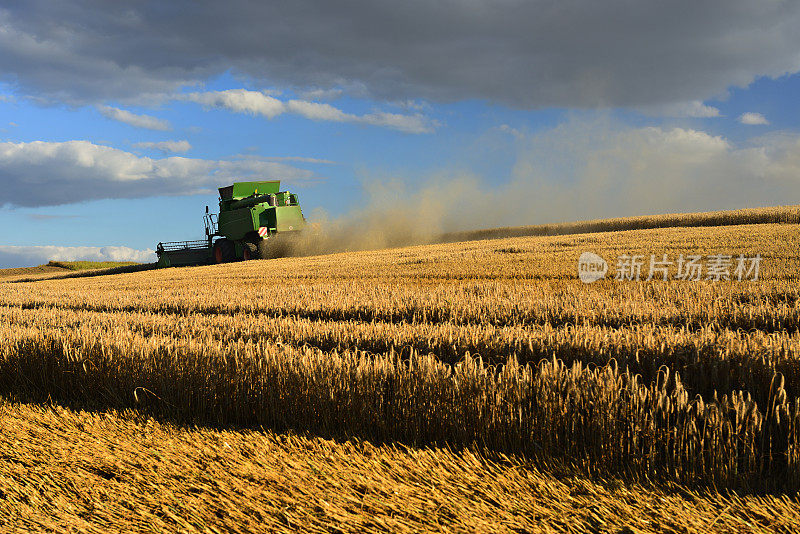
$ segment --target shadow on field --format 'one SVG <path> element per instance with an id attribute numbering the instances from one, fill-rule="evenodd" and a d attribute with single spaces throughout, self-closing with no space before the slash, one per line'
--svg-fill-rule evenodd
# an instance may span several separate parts
<path id="1" fill-rule="evenodd" d="M 148 264 L 143 264 L 115 267 L 104 269 L 96 269 L 80 271 L 61 272 L 50 276 L 43 276 L 29 277 L 5 281 L 0 283 L 12 283 L 35 282 L 61 279 L 76 278 L 93 277 L 118 274 L 132 273 L 144 271 L 154 270 L 159 267 L 155 262 Z"/>
<path id="2" fill-rule="evenodd" d="M 308 349 L 294 355 L 277 346 L 248 359 L 234 350 L 218 353 L 203 345 L 187 350 L 164 345 L 104 345 L 89 337 L 84 347 L 59 337 L 22 339 L 0 348 L 0 394 L 21 403 L 52 404 L 98 412 L 127 411 L 182 426 L 287 431 L 336 440 L 359 439 L 379 444 L 493 451 L 487 454 L 522 458 L 545 469 L 564 464 L 586 475 L 683 484 L 689 487 L 726 489 L 750 493 L 796 493 L 800 487 L 800 457 L 798 453 L 800 411 L 786 396 L 783 377 L 773 376 L 766 412 L 761 412 L 749 395 L 734 393 L 706 401 L 693 399 L 665 365 L 652 383 L 642 383 L 640 376 L 620 369 L 616 362 L 602 367 L 565 364 L 554 358 L 533 366 L 485 366 L 481 359 L 468 357 L 450 367 L 430 356 L 375 358 L 362 354 L 330 354 Z"/>
<path id="3" fill-rule="evenodd" d="M 479 443 L 422 442 L 398 438 L 378 438 L 373 435 L 349 434 L 341 430 L 325 431 L 300 424 L 275 425 L 217 423 L 178 416 L 173 412 L 159 408 L 153 409 L 156 400 L 153 393 L 146 390 L 138 390 L 137 395 L 143 400 L 139 407 L 121 407 L 115 402 L 85 402 L 55 398 L 51 395 L 10 394 L 0 391 L 0 405 L 32 405 L 51 410 L 60 415 L 56 407 L 67 409 L 75 412 L 82 411 L 128 420 L 141 425 L 147 425 L 150 420 L 175 427 L 179 430 L 194 431 L 200 429 L 219 431 L 270 433 L 333 441 L 336 445 L 354 444 L 358 450 L 364 442 L 375 447 L 393 447 L 403 451 L 426 450 L 443 450 L 458 456 L 468 451 L 477 457 L 477 461 L 515 469 L 531 469 L 554 477 L 571 486 L 578 480 L 587 480 L 609 491 L 617 491 L 628 488 L 631 482 L 645 490 L 658 491 L 665 495 L 675 495 L 691 501 L 703 496 L 712 497 L 720 495 L 757 496 L 777 495 L 795 502 L 800 502 L 800 494 L 775 487 L 769 489 L 749 487 L 726 488 L 703 482 L 688 483 L 675 481 L 667 477 L 643 477 L 634 472 L 623 470 L 609 470 L 593 468 L 577 458 L 517 454 L 500 451 Z"/>

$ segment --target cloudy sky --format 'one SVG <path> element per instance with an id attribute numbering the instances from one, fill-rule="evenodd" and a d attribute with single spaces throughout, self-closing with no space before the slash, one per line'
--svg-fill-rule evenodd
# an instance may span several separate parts
<path id="1" fill-rule="evenodd" d="M 240 179 L 279 179 L 299 196 L 307 216 L 336 218 L 371 205 L 433 203 L 443 215 L 435 224 L 444 230 L 604 217 L 800 203 L 800 3 L 788 0 L 605 0 L 466 0 L 230 2 L 133 2 L 6 0 L 0 4 L 0 267 L 35 264 L 51 259 L 149 259 L 157 241 L 201 238 L 203 206 L 216 204 L 215 188 Z"/>

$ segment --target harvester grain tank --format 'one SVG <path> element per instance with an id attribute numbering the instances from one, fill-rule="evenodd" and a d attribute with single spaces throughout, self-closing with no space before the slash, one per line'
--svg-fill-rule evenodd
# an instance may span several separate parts
<path id="1" fill-rule="evenodd" d="M 198 241 L 160 242 L 156 250 L 161 267 L 207 263 L 222 263 L 239 260 L 267 258 L 272 255 L 270 244 L 280 235 L 282 239 L 302 230 L 306 223 L 296 196 L 288 191 L 280 191 L 280 181 L 258 181 L 254 182 L 238 182 L 226 187 L 219 188 L 219 214 L 209 213 L 207 206 L 204 220 L 206 238 Z"/>

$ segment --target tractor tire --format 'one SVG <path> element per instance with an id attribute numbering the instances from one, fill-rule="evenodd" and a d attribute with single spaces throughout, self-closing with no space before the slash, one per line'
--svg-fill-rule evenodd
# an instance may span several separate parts
<path id="1" fill-rule="evenodd" d="M 223 238 L 216 241 L 213 247 L 214 259 L 216 264 L 232 262 L 235 258 L 235 250 L 233 242 L 226 238 Z"/>
<path id="2" fill-rule="evenodd" d="M 246 261 L 259 258 L 259 252 L 258 245 L 255 243 L 247 241 L 242 242 L 243 252 L 243 260 Z"/>

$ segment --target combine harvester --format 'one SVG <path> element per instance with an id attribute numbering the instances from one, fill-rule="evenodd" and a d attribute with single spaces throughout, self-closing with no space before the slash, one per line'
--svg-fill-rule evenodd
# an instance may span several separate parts
<path id="1" fill-rule="evenodd" d="M 277 241 L 278 235 L 295 234 L 307 225 L 295 195 L 287 191 L 280 191 L 280 181 L 259 181 L 255 182 L 237 182 L 230 186 L 219 188 L 219 215 L 210 213 L 207 205 L 204 218 L 206 239 L 194 241 L 162 242 L 157 245 L 158 265 L 163 267 L 230 262 L 234 261 L 276 257 L 281 255 Z"/>

